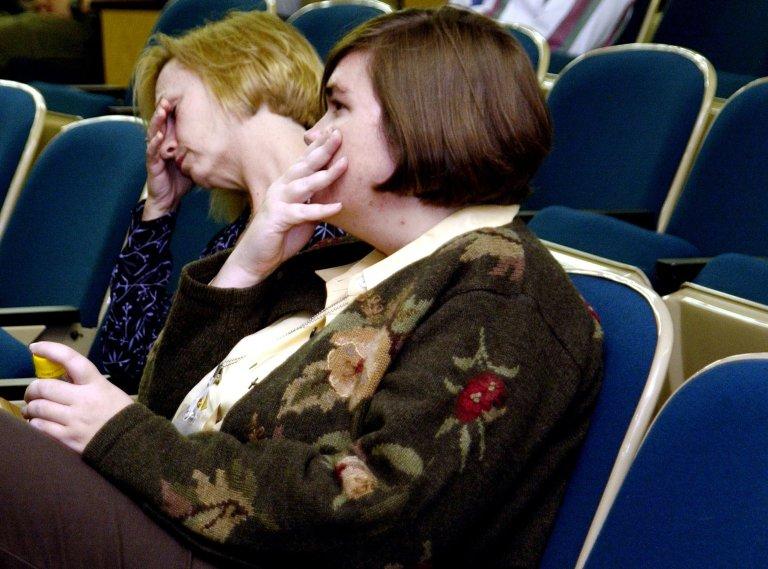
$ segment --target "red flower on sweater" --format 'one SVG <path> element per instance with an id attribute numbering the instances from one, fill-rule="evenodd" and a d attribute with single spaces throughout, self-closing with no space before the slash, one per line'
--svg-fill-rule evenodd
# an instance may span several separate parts
<path id="1" fill-rule="evenodd" d="M 455 414 L 456 418 L 463 423 L 472 422 L 485 412 L 490 411 L 492 407 L 499 407 L 506 399 L 506 390 L 503 380 L 494 373 L 486 371 L 471 378 L 459 395 L 456 403 Z"/>

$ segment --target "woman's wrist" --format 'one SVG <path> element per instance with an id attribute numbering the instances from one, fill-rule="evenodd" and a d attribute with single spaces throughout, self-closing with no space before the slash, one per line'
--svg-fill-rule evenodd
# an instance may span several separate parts
<path id="1" fill-rule="evenodd" d="M 150 197 L 148 197 L 145 202 L 141 217 L 142 221 L 150 221 L 164 216 L 175 211 L 176 207 L 167 206 L 157 202 Z"/>
<path id="2" fill-rule="evenodd" d="M 211 281 L 209 285 L 218 288 L 249 288 L 263 282 L 275 269 L 264 272 L 260 272 L 245 268 L 238 263 L 235 257 L 236 252 L 234 251 L 225 262 L 215 277 Z"/>

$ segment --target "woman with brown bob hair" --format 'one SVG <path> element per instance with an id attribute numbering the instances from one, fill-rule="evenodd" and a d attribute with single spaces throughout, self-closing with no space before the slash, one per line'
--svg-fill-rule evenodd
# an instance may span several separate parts
<path id="1" fill-rule="evenodd" d="M 376 18 L 343 40 L 330 59 L 323 83 L 327 113 L 307 135 L 307 153 L 273 183 L 235 248 L 187 266 L 168 323 L 151 353 L 136 402 L 109 383 L 87 360 L 61 344 L 36 343 L 31 351 L 64 364 L 72 383 L 36 381 L 27 389 L 24 413 L 33 429 L 0 418 L 3 448 L 23 449 L 22 465 L 44 454 L 56 480 L 19 479 L 5 467 L 1 487 L 23 486 L 0 504 L 5 523 L 39 536 L 42 524 L 18 514 L 66 491 L 87 495 L 82 486 L 109 498 L 105 515 L 125 520 L 127 529 L 113 530 L 123 544 L 139 534 L 165 555 L 179 551 L 223 565 L 346 567 L 529 567 L 538 563 L 577 449 L 584 437 L 601 378 L 601 331 L 556 261 L 515 216 L 528 180 L 546 151 L 550 135 L 546 109 L 522 50 L 500 27 L 473 13 L 444 7 L 436 12 L 411 10 Z M 299 253 L 319 219 L 330 220 L 359 239 Z M 102 503 L 85 497 L 67 508 L 69 527 L 91 526 Z M 0 549 L 39 566 L 40 547 L 27 547 L 2 535 Z M 125 547 L 104 545 L 99 554 L 117 564 Z M 43 431 L 76 452 L 72 453 L 34 432 Z M 88 551 L 75 554 L 81 564 L 92 559 Z M 58 532 L 45 525 L 41 541 Z M 147 510 L 139 517 L 132 499 Z"/>

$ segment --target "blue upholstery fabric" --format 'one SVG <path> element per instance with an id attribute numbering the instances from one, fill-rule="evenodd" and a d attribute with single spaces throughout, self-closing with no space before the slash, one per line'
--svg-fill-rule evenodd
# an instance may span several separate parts
<path id="1" fill-rule="evenodd" d="M 48 109 L 58 112 L 88 118 L 105 115 L 109 112 L 109 107 L 116 105 L 120 102 L 114 97 L 104 94 L 86 92 L 69 85 L 57 84 L 37 81 L 30 84 L 39 90 L 44 97 Z"/>
<path id="2" fill-rule="evenodd" d="M 0 207 L 1 207 L 17 168 L 34 122 L 36 108 L 34 100 L 28 92 L 11 85 L 0 85 Z"/>
<path id="3" fill-rule="evenodd" d="M 626 478 L 586 564 L 587 568 L 714 567 L 764 567 L 768 556 L 768 534 L 765 530 L 768 507 L 768 451 L 768 361 L 761 359 L 722 363 L 690 380 L 672 397 L 651 428 Z"/>
<path id="4" fill-rule="evenodd" d="M 510 26 L 505 26 L 505 28 L 521 45 L 530 59 L 534 72 L 538 67 L 540 56 L 539 47 L 533 40 L 530 35 L 519 29 L 514 28 Z"/>
<path id="5" fill-rule="evenodd" d="M 231 11 L 251 11 L 256 10 L 263 11 L 267 10 L 265 0 L 172 0 L 165 6 L 152 30 L 152 34 L 161 33 L 172 36 L 178 36 L 190 30 L 211 22 L 220 20 Z"/>
<path id="6" fill-rule="evenodd" d="M 768 261 L 758 258 L 740 254 L 722 254 L 711 259 L 693 281 L 697 284 L 756 302 L 768 305 Z"/>
<path id="7" fill-rule="evenodd" d="M 707 57 L 719 72 L 726 72 L 743 76 L 743 84 L 757 77 L 768 75 L 768 0 L 669 0 L 657 30 L 654 35 L 654 41 L 691 48 Z M 723 89 L 718 89 L 718 96 L 729 96 L 736 85 L 725 83 Z"/>
<path id="8" fill-rule="evenodd" d="M 656 260 L 662 258 L 698 257 L 702 254 L 696 247 L 676 236 L 656 233 L 610 217 L 584 211 L 553 205 L 538 212 L 529 223 L 531 230 L 540 238 L 638 267 L 653 280 Z"/>
<path id="9" fill-rule="evenodd" d="M 632 417 L 646 383 L 657 345 L 657 323 L 651 304 L 635 290 L 623 284 L 602 277 L 573 274 L 571 278 L 578 290 L 599 316 L 604 332 L 604 379 L 587 437 L 570 480 L 540 567 L 556 569 L 574 567 L 603 491 Z"/>
<path id="10" fill-rule="evenodd" d="M 532 229 L 540 238 L 640 267 L 653 281 L 653 271 L 656 258 L 712 256 L 728 252 L 768 257 L 768 191 L 768 162 L 765 158 L 765 150 L 768 146 L 768 80 L 761 80 L 731 98 L 721 111 L 705 139 L 664 234 L 646 231 L 614 219 L 601 218 L 594 214 L 559 208 L 539 212 L 530 223 Z"/>
<path id="11" fill-rule="evenodd" d="M 152 30 L 152 36 L 156 33 L 177 36 L 206 23 L 222 19 L 228 12 L 236 10 L 244 11 L 259 10 L 266 10 L 265 0 L 171 0 L 164 8 Z M 109 107 L 121 103 L 112 96 L 86 92 L 68 85 L 62 85 L 40 82 L 36 82 L 34 86 L 41 91 L 49 109 L 86 118 L 105 115 L 109 112 Z M 128 87 L 123 102 L 128 105 L 132 104 L 132 89 Z"/>
<path id="12" fill-rule="evenodd" d="M 34 372 L 31 356 L 27 347 L 2 329 L 0 329 L 0 378 L 9 378 L 34 377 Z"/>
<path id="13" fill-rule="evenodd" d="M 670 187 L 701 107 L 705 88 L 704 74 L 690 59 L 677 53 L 654 50 L 627 50 L 610 47 L 608 51 L 586 56 L 560 75 L 548 98 L 554 129 L 553 149 L 532 181 L 534 193 L 523 205 L 524 209 L 540 209 L 549 205 L 564 205 L 580 209 L 643 210 L 658 214 Z"/>
<path id="14" fill-rule="evenodd" d="M 99 310 L 107 288 L 111 270 L 128 226 L 130 208 L 139 198 L 146 174 L 144 161 L 145 147 L 143 127 L 134 122 L 95 119 L 95 122 L 81 123 L 66 130 L 50 142 L 33 167 L 0 245 L 0 307 L 55 305 L 72 305 L 80 308 L 82 324 L 91 327 L 96 325 Z"/>
<path id="15" fill-rule="evenodd" d="M 346 34 L 361 24 L 383 13 L 380 9 L 371 6 L 352 4 L 337 3 L 329 5 L 322 6 L 299 15 L 295 18 L 291 17 L 288 21 L 296 27 L 307 39 L 317 52 L 323 62 L 333 46 Z"/>
<path id="16" fill-rule="evenodd" d="M 175 227 L 171 239 L 171 252 L 174 263 L 169 284 L 170 290 L 175 290 L 177 286 L 183 266 L 199 258 L 212 236 L 216 235 L 226 224 L 213 221 L 208 214 L 210 199 L 210 191 L 197 188 L 186 196 L 180 205 Z"/>
<path id="17" fill-rule="evenodd" d="M 726 252 L 735 252 L 759 256 L 768 254 L 768 161 L 765 156 L 768 145 L 768 80 L 752 86 L 728 101 L 718 116 L 706 138 L 673 213 L 666 231 L 685 239 L 700 249 L 705 256 L 712 256 Z"/>

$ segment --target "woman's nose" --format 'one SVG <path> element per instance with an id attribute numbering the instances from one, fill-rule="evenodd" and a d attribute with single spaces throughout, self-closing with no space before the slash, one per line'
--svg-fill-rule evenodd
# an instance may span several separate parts
<path id="1" fill-rule="evenodd" d="M 325 114 L 314 126 L 305 132 L 304 136 L 304 140 L 305 144 L 309 145 L 313 143 L 320 135 L 323 131 L 327 122 L 326 117 L 329 115 Z"/>
<path id="2" fill-rule="evenodd" d="M 310 145 L 318 138 L 320 130 L 318 127 L 319 123 L 317 124 L 305 132 L 304 137 L 304 141 L 306 145 Z"/>
<path id="3" fill-rule="evenodd" d="M 170 129 L 168 129 L 163 140 L 162 141 L 160 147 L 160 154 L 161 158 L 165 160 L 174 158 L 177 150 L 178 144 L 176 139 Z"/>

